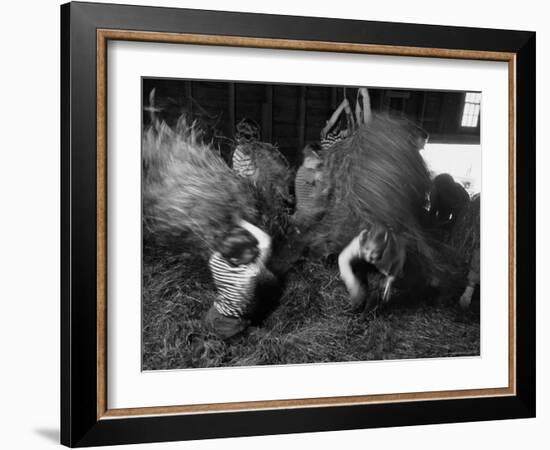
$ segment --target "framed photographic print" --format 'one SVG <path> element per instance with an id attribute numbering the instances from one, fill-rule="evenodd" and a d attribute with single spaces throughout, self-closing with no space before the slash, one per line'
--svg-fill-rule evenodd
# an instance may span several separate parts
<path id="1" fill-rule="evenodd" d="M 535 416 L 535 33 L 527 32 L 70 2 L 61 7 L 62 204 L 61 441 L 70 447 L 531 417 Z"/>

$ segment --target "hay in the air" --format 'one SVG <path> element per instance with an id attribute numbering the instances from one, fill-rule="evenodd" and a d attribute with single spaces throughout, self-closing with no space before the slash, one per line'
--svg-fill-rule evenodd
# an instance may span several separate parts
<path id="1" fill-rule="evenodd" d="M 241 152 L 250 157 L 253 165 L 258 170 L 249 185 L 250 192 L 255 201 L 255 206 L 257 210 L 261 227 L 274 238 L 284 235 L 288 226 L 292 201 L 289 189 L 293 175 L 288 163 L 276 146 L 269 143 L 252 140 L 241 145 Z"/>
<path id="2" fill-rule="evenodd" d="M 351 137 L 332 146 L 324 155 L 323 181 L 327 217 L 331 223 L 330 228 L 344 229 L 355 228 L 355 224 L 368 223 L 374 221 L 383 224 L 397 232 L 403 232 L 413 227 L 417 227 L 418 218 L 424 205 L 430 182 L 429 174 L 425 164 L 417 149 L 416 142 L 405 122 L 382 115 L 374 115 L 369 123 L 360 127 Z M 348 240 L 339 244 L 347 245 Z"/>
<path id="3" fill-rule="evenodd" d="M 287 161 L 275 145 L 265 142 L 254 140 L 241 145 L 241 151 L 250 157 L 254 167 L 256 168 L 258 172 L 255 178 L 255 185 L 260 189 L 268 191 L 270 190 L 281 199 L 286 201 L 290 201 L 290 196 L 289 189 L 292 177 L 292 172 Z"/>
<path id="4" fill-rule="evenodd" d="M 189 125 L 183 116 L 174 129 L 169 128 L 165 123 L 146 129 L 143 135 L 143 216 L 145 231 L 153 235 L 166 235 L 177 237 L 184 232 L 189 232 L 208 248 L 213 249 L 240 217 L 251 221 L 256 213 L 253 198 L 245 182 L 232 171 L 218 153 L 201 139 L 201 134 L 196 125 Z"/>
<path id="5" fill-rule="evenodd" d="M 417 258 L 425 273 L 433 275 L 437 270 L 443 270 L 441 259 L 428 240 L 420 224 L 421 217 L 425 212 L 426 198 L 430 188 L 430 177 L 425 163 L 418 151 L 418 141 L 408 122 L 385 115 L 374 114 L 369 122 L 361 127 L 350 137 L 332 146 L 324 155 L 323 180 L 323 195 L 319 200 L 326 211 L 322 223 L 315 232 L 314 241 L 318 249 L 325 246 L 324 253 L 338 253 L 364 228 L 373 223 L 382 224 L 404 238 L 407 244 L 407 258 Z"/>

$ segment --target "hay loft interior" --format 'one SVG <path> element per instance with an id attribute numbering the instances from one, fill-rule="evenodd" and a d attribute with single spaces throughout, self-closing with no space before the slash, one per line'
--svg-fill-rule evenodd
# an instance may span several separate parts
<path id="1" fill-rule="evenodd" d="M 205 81 L 173 79 L 143 78 L 143 104 L 147 106 L 149 91 L 156 88 L 156 100 L 164 118 L 169 124 L 185 113 L 207 126 L 216 130 L 213 136 L 223 147 L 225 138 L 233 138 L 236 123 L 243 117 L 253 118 L 261 127 L 263 141 L 276 143 L 286 157 L 291 161 L 295 160 L 297 151 L 303 147 L 305 143 L 318 140 L 320 131 L 331 113 L 346 96 L 354 106 L 358 87 L 338 87 L 311 85 L 269 84 L 241 82 Z M 424 128 L 430 134 L 430 143 L 447 144 L 480 144 L 479 104 L 481 99 L 479 94 L 470 95 L 466 92 L 446 91 L 408 90 L 392 88 L 369 88 L 373 112 L 386 112 L 399 117 L 406 117 Z M 145 125 L 149 119 L 148 114 L 143 114 Z"/>
<path id="2" fill-rule="evenodd" d="M 343 99 L 347 97 L 351 105 L 355 104 L 358 87 L 279 84 L 174 79 L 142 78 L 143 105 L 148 106 L 148 96 L 152 89 L 156 89 L 155 101 L 163 119 L 171 126 L 182 113 L 199 122 L 209 138 L 221 149 L 224 156 L 231 152 L 236 123 L 244 116 L 253 120 L 261 127 L 262 141 L 275 143 L 291 165 L 296 166 L 301 162 L 301 150 L 306 143 L 318 141 L 320 132 L 327 120 Z M 481 94 L 458 91 L 412 90 L 393 88 L 369 88 L 372 110 L 411 120 L 429 133 L 429 140 L 422 154 L 433 174 L 449 173 L 466 187 L 471 194 L 479 192 L 481 185 L 480 124 Z M 143 117 L 144 126 L 148 124 L 150 117 L 144 112 Z"/>
<path id="3" fill-rule="evenodd" d="M 296 232 L 297 202 L 290 204 L 272 184 L 282 178 L 265 172 L 248 185 L 256 195 L 249 201 L 235 194 L 225 198 L 231 183 L 218 181 L 217 173 L 208 170 L 214 167 L 199 157 L 194 165 L 177 158 L 170 164 L 147 164 L 143 167 L 164 170 L 163 176 L 145 177 L 144 218 L 142 282 L 142 370 L 177 369 L 195 367 L 243 366 L 466 356 L 480 355 L 479 296 L 467 310 L 457 306 L 473 251 L 480 241 L 461 239 L 464 235 L 475 235 L 479 227 L 479 207 L 469 216 L 456 241 L 461 245 L 441 247 L 441 258 L 422 258 L 422 264 L 410 263 L 411 270 L 396 284 L 390 305 L 373 311 L 366 308 L 359 314 L 350 304 L 349 293 L 340 278 L 338 261 L 334 257 L 357 235 L 356 224 L 333 205 L 329 209 L 335 213 L 302 228 L 305 232 Z M 260 145 L 276 145 L 291 165 L 282 164 L 294 182 L 305 144 L 319 141 L 322 127 L 345 97 L 355 107 L 358 87 L 311 86 L 144 78 L 142 83 L 144 142 L 141 155 L 170 155 L 170 141 L 175 135 L 155 121 L 161 119 L 175 130 L 183 113 L 187 122 L 196 121 L 206 141 L 221 152 L 224 174 L 236 176 L 231 169 L 235 147 L 235 127 L 243 117 L 257 122 L 262 134 L 254 152 L 259 155 Z M 280 297 L 273 300 L 262 294 L 257 305 L 261 311 L 246 331 L 225 340 L 215 336 L 204 319 L 218 298 L 218 288 L 209 271 L 209 258 L 218 241 L 207 233 L 218 233 L 224 224 L 232 225 L 224 209 L 246 218 L 245 205 L 257 208 L 257 225 L 272 237 L 273 247 L 269 267 L 279 277 Z M 473 166 L 481 164 L 479 111 L 481 99 L 468 93 L 368 88 L 372 111 L 406 119 L 422 127 L 431 136 L 421 154 L 434 174 L 442 169 L 463 181 L 454 170 L 459 167 L 471 176 Z M 329 172 L 330 164 L 345 168 L 343 183 L 359 178 L 345 176 L 358 167 L 369 167 L 352 187 L 365 186 L 368 216 L 379 222 L 404 224 L 411 236 L 424 236 L 413 232 L 418 226 L 411 209 L 416 204 L 407 194 L 426 190 L 401 188 L 430 184 L 425 166 L 410 164 L 420 159 L 418 152 L 396 152 L 400 128 L 381 127 L 392 136 L 376 139 L 384 145 L 374 145 L 367 140 L 378 134 L 366 125 L 355 132 L 364 132 L 365 145 L 339 148 L 353 165 L 328 157 L 320 168 Z M 424 285 L 433 265 L 458 263 L 457 276 L 445 269 L 449 289 L 437 297 Z M 375 298 L 386 278 L 371 268 L 362 274 Z M 352 211 L 345 199 L 360 197 L 344 187 L 336 202 L 344 211 Z M 399 188 L 378 190 L 372 168 L 386 170 L 391 165 L 381 185 Z M 367 157 L 375 160 L 371 166 L 357 163 Z M 160 129 L 169 134 L 168 139 L 156 139 Z M 443 239 L 438 230 L 433 230 L 434 239 Z M 192 233 L 182 233 L 184 222 Z M 164 234 L 157 223 L 170 228 Z M 262 164 L 262 170 L 274 165 Z M 154 139 L 147 139 L 147 129 Z"/>

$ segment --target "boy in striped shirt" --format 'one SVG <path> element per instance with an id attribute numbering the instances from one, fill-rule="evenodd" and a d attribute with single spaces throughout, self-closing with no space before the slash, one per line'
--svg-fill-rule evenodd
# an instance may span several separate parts
<path id="1" fill-rule="evenodd" d="M 217 291 L 217 297 L 213 305 L 208 312 L 205 320 L 207 325 L 219 336 L 223 339 L 229 338 L 245 330 L 251 321 L 247 318 L 253 305 L 257 286 L 260 278 L 265 275 L 273 277 L 265 265 L 270 255 L 271 239 L 268 234 L 248 222 L 241 220 L 238 224 L 226 237 L 219 250 L 214 252 L 210 258 L 209 265 Z"/>

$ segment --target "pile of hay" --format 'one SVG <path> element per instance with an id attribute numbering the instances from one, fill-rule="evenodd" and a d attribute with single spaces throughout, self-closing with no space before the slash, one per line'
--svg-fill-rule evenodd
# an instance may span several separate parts
<path id="1" fill-rule="evenodd" d="M 331 362 L 479 355 L 479 316 L 452 308 L 423 305 L 423 298 L 417 298 L 413 308 L 410 301 L 366 316 L 351 312 L 348 306 L 347 293 L 335 265 L 311 260 L 295 266 L 288 275 L 280 305 L 259 327 L 251 327 L 247 332 L 229 341 L 220 340 L 205 329 L 202 318 L 215 297 L 215 287 L 206 275 L 208 271 L 193 258 L 182 258 L 159 258 L 144 266 L 143 341 L 143 369 L 148 370 L 199 367 L 242 366 Z"/>
<path id="2" fill-rule="evenodd" d="M 143 220 L 145 233 L 155 236 L 162 235 L 178 237 L 184 232 L 189 232 L 208 248 L 216 248 L 218 243 L 240 217 L 251 221 L 256 213 L 252 194 L 246 183 L 235 174 L 216 151 L 203 141 L 201 133 L 196 124 L 189 125 L 183 116 L 173 130 L 164 123 L 147 128 L 144 132 L 142 153 L 143 163 Z"/>

